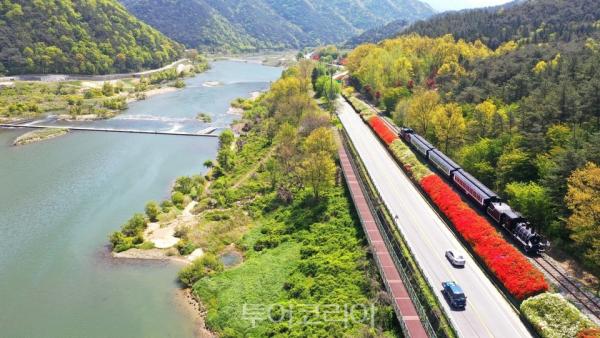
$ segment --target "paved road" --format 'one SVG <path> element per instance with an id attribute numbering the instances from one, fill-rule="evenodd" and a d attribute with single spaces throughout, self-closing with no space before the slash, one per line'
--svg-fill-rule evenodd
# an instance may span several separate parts
<path id="1" fill-rule="evenodd" d="M 394 215 L 398 215 L 397 225 L 407 241 L 435 292 L 461 337 L 532 337 L 508 302 L 488 279 L 449 229 L 390 156 L 375 136 L 346 102 L 340 99 L 338 111 L 341 120 L 390 212 Z M 467 296 L 467 308 L 463 311 L 452 311 L 441 293 L 441 282 L 453 279 L 462 286 Z M 466 267 L 462 269 L 454 269 L 443 255 L 448 248 L 457 249 L 466 254 Z"/>
<path id="2" fill-rule="evenodd" d="M 111 74 L 101 75 L 85 75 L 63 74 L 25 74 L 10 76 L 0 77 L 0 82 L 9 81 L 34 81 L 49 82 L 72 81 L 76 80 L 89 81 L 105 81 L 139 77 L 155 73 L 171 68 L 178 67 L 181 63 L 182 65 L 190 61 L 184 58 L 167 65 L 160 68 L 130 73 Z"/>

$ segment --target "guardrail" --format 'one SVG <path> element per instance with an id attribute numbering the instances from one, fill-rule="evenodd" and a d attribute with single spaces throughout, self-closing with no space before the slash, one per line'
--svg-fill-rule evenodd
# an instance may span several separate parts
<path id="1" fill-rule="evenodd" d="M 424 319 L 423 324 L 428 334 L 432 337 L 451 337 L 456 334 L 451 326 L 445 329 L 443 321 L 439 316 L 445 316 L 442 308 L 438 304 L 439 310 L 435 309 L 430 306 L 424 294 L 419 291 L 419 281 L 415 280 L 415 276 L 425 276 L 417 264 L 411 264 L 400 246 L 399 241 L 403 242 L 403 246 L 410 256 L 414 256 L 393 223 L 386 208 L 375 189 L 369 176 L 345 130 L 342 129 L 342 140 L 351 152 L 350 161 L 352 165 L 359 174 L 361 179 L 359 181 L 367 197 L 367 203 L 375 216 L 376 223 L 388 248 L 391 248 L 390 254 L 405 285 L 409 295 L 414 304 L 420 318 Z M 448 328 L 452 334 L 447 333 Z M 449 323 L 447 319 L 444 322 Z"/>

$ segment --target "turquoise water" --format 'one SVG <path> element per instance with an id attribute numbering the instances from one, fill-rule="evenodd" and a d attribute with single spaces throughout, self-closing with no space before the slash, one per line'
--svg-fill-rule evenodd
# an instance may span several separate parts
<path id="1" fill-rule="evenodd" d="M 177 284 L 175 278 L 180 266 L 169 263 L 115 260 L 111 258 L 106 247 L 108 234 L 115 230 L 135 212 L 141 212 L 146 201 L 166 198 L 175 177 L 203 172 L 202 163 L 216 154 L 217 140 L 213 138 L 197 138 L 170 136 L 74 132 L 64 137 L 21 147 L 10 147 L 12 140 L 23 132 L 1 130 L 0 138 L 0 337 L 192 337 L 194 330 L 192 318 L 176 301 Z M 193 117 L 201 110 L 214 116 L 214 126 L 226 126 L 235 116 L 225 113 L 231 99 L 268 88 L 269 83 L 280 75 L 281 69 L 234 62 L 216 62 L 210 71 L 188 80 L 188 87 L 183 90 L 154 97 L 132 104 L 125 114 L 134 118 L 99 123 L 127 123 L 141 129 L 161 123 L 163 128 L 188 128 L 185 118 Z M 203 86 L 208 81 L 220 81 L 222 85 L 211 87 Z M 151 119 L 149 115 L 166 119 Z"/>

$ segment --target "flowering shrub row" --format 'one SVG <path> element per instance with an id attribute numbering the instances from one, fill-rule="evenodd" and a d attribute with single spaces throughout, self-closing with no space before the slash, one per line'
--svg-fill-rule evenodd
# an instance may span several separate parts
<path id="1" fill-rule="evenodd" d="M 390 149 L 395 158 L 402 164 L 406 172 L 409 173 L 412 178 L 418 182 L 419 181 L 426 176 L 433 174 L 430 169 L 419 161 L 419 160 L 406 144 L 399 139 L 397 139 L 390 144 Z"/>
<path id="2" fill-rule="evenodd" d="M 596 325 L 582 314 L 578 309 L 558 294 L 544 293 L 528 299 L 521 304 L 520 309 L 523 314 L 532 325 L 541 337 L 562 337 L 566 338 L 577 337 L 600 337 L 600 333 Z"/>
<path id="3" fill-rule="evenodd" d="M 396 158 L 419 184 L 438 207 L 448 218 L 460 234 L 471 246 L 474 251 L 507 289 L 509 293 L 519 300 L 522 300 L 548 290 L 548 285 L 542 273 L 538 270 L 514 247 L 506 242 L 489 222 L 468 206 L 454 190 L 438 176 L 434 174 L 424 165 L 420 162 L 412 152 L 385 123 L 379 116 L 373 116 L 368 123 L 378 136 L 387 144 Z"/>
<path id="4" fill-rule="evenodd" d="M 362 101 L 353 96 L 347 96 L 349 101 L 350 101 L 355 110 L 357 110 L 359 114 L 363 120 L 367 121 L 372 117 L 376 115 L 376 112 L 369 106 Z"/>
<path id="5" fill-rule="evenodd" d="M 396 140 L 398 140 L 398 137 L 394 131 L 389 128 L 387 124 L 383 120 L 383 119 L 378 116 L 374 116 L 368 120 L 371 127 L 380 138 L 382 140 L 388 145 L 389 145 Z"/>
<path id="6" fill-rule="evenodd" d="M 431 199 L 448 218 L 461 235 L 472 247 L 474 251 L 484 262 L 513 296 L 519 301 L 548 290 L 548 285 L 542 273 L 538 270 L 513 246 L 507 243 L 490 223 L 468 206 L 454 190 L 437 175 L 433 174 L 422 179 L 420 185 Z"/>

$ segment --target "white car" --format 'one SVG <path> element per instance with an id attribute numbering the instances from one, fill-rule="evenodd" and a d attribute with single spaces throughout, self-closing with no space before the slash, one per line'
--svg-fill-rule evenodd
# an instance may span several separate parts
<path id="1" fill-rule="evenodd" d="M 450 261 L 453 266 L 460 267 L 464 267 L 465 265 L 465 259 L 462 255 L 458 254 L 452 250 L 448 250 L 445 254 L 446 258 Z"/>

